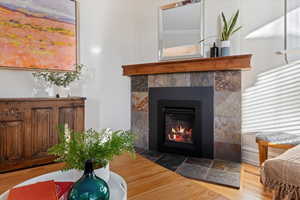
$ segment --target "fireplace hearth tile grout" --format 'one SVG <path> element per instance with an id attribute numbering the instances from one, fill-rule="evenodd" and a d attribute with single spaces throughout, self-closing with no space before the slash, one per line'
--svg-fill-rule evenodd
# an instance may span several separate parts
<path id="1" fill-rule="evenodd" d="M 138 153 L 147 159 L 181 175 L 195 180 L 207 182 L 220 185 L 231 187 L 236 189 L 240 189 L 240 175 L 241 167 L 240 163 L 233 162 L 216 159 L 212 160 L 208 159 L 189 157 L 176 154 L 164 153 L 153 151 L 146 150 L 136 147 L 136 152 Z"/>

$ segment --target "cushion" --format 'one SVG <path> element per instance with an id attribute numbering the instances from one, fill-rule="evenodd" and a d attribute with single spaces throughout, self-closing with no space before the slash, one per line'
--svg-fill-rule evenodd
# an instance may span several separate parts
<path id="1" fill-rule="evenodd" d="M 260 140 L 276 144 L 282 144 L 299 145 L 300 143 L 300 136 L 292 134 L 290 134 L 283 132 L 265 132 L 263 133 L 258 133 L 256 136 L 256 140 Z"/>

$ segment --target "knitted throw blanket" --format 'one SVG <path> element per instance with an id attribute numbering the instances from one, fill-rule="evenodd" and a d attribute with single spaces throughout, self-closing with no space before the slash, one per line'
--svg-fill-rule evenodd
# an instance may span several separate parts
<path id="1" fill-rule="evenodd" d="M 269 189 L 273 190 L 274 194 L 273 199 L 276 200 L 300 200 L 300 145 L 299 145 L 289 150 L 277 157 L 266 161 L 261 169 L 261 182 Z"/>

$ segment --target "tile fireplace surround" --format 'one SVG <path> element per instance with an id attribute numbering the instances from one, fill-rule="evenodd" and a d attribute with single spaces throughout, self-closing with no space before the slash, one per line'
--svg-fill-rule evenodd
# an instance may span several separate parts
<path id="1" fill-rule="evenodd" d="M 215 159 L 219 159 L 241 162 L 241 70 L 250 70 L 251 55 L 242 55 L 240 56 L 233 56 L 220 58 L 198 59 L 187 60 L 181 61 L 163 62 L 135 65 L 131 65 L 123 66 L 124 71 L 124 75 L 130 76 L 131 80 L 131 130 L 138 135 L 136 142 L 136 146 L 142 148 L 149 149 L 150 136 L 149 135 L 149 88 L 156 88 L 209 87 L 213 88 L 213 148 L 213 154 Z"/>

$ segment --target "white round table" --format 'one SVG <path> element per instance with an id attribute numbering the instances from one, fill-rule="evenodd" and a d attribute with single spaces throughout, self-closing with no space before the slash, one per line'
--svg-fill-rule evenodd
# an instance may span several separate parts
<path id="1" fill-rule="evenodd" d="M 22 183 L 15 186 L 13 187 L 18 187 L 45 181 L 53 180 L 59 182 L 75 182 L 79 179 L 76 177 L 72 175 L 72 170 L 66 172 L 58 171 L 42 175 L 28 180 Z M 122 177 L 117 174 L 113 172 L 110 172 L 110 177 L 108 183 L 110 190 L 110 200 L 127 200 L 127 185 L 125 181 Z M 8 196 L 9 191 L 7 191 L 1 195 L 0 196 L 0 200 L 6 200 Z"/>

